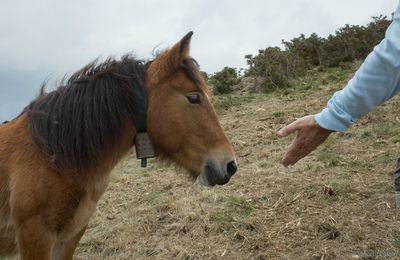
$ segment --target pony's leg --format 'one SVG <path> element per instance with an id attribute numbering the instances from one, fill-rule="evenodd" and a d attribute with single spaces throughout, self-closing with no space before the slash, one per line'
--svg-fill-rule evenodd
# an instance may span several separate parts
<path id="1" fill-rule="evenodd" d="M 50 260 L 52 248 L 55 242 L 55 237 L 45 226 L 41 221 L 39 216 L 35 216 L 17 226 L 17 239 L 19 250 L 20 255 L 22 260 Z"/>
<path id="2" fill-rule="evenodd" d="M 55 248 L 53 249 L 53 253 L 52 260 L 72 260 L 76 248 L 87 227 L 86 225 L 77 235 L 76 235 L 67 241 L 65 243 L 65 241 L 59 244 L 56 244 Z"/>

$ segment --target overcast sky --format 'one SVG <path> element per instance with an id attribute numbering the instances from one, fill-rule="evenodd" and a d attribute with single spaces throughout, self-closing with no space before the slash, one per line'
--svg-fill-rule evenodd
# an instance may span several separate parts
<path id="1" fill-rule="evenodd" d="M 64 74 L 73 72 L 95 58 L 132 52 L 139 58 L 147 59 L 152 57 L 152 51 L 170 47 L 190 30 L 194 31 L 191 54 L 200 63 L 201 69 L 209 73 L 220 70 L 225 66 L 246 68 L 244 55 L 257 53 L 261 49 L 271 46 L 279 46 L 282 39 L 289 40 L 302 34 L 308 35 L 314 31 L 321 36 L 327 36 L 345 24 L 365 24 L 371 21 L 371 16 L 382 14 L 390 16 L 397 6 L 398 0 L 250 0 L 243 1 L 227 0 L 112 0 L 83 0 L 79 1 L 67 0 L 0 0 L 0 122 L 14 117 L 34 98 L 42 81 L 46 79 L 60 79 Z"/>

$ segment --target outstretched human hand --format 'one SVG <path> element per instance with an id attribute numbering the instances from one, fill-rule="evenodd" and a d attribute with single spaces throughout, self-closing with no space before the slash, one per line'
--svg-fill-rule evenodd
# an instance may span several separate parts
<path id="1" fill-rule="evenodd" d="M 290 165 L 294 165 L 298 161 L 310 153 L 326 140 L 329 135 L 332 132 L 323 128 L 322 128 L 316 123 L 314 115 L 310 115 L 299 119 L 286 126 L 277 132 L 278 137 L 284 137 L 297 131 L 297 135 L 295 139 L 289 146 L 287 149 L 283 159 L 282 164 L 286 167 Z"/>

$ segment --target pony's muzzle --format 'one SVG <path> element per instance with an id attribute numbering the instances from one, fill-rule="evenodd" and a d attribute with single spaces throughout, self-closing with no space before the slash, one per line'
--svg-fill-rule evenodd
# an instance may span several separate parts
<path id="1" fill-rule="evenodd" d="M 200 183 L 206 186 L 224 185 L 229 182 L 230 178 L 235 174 L 238 168 L 235 159 L 226 159 L 221 162 L 214 159 L 207 159 L 204 164 L 201 175 L 198 178 Z"/>

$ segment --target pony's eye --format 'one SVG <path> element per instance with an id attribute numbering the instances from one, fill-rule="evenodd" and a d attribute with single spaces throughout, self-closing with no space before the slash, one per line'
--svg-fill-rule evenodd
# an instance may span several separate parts
<path id="1" fill-rule="evenodd" d="M 200 104 L 200 95 L 198 94 L 189 94 L 191 95 L 187 95 L 186 97 L 191 104 Z"/>

